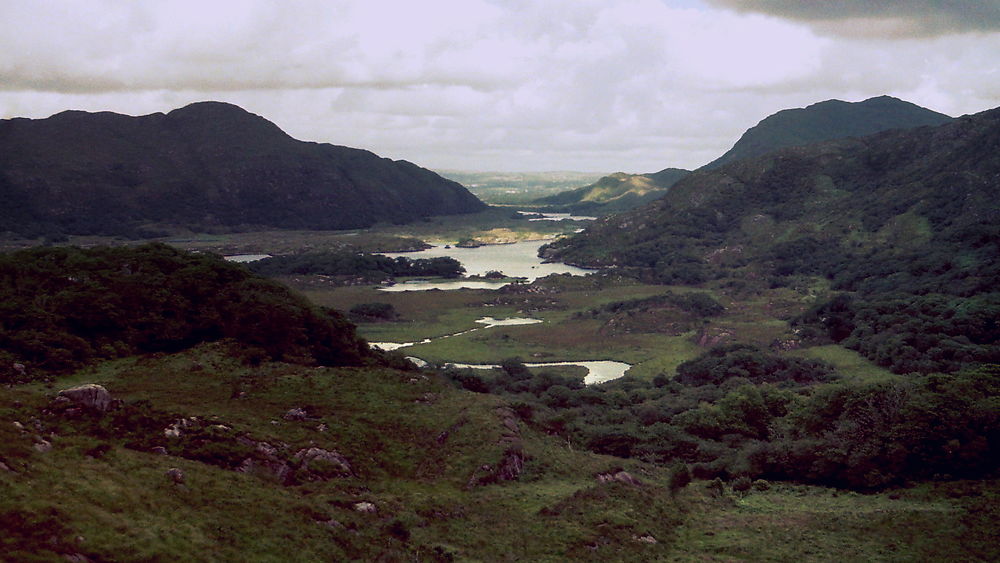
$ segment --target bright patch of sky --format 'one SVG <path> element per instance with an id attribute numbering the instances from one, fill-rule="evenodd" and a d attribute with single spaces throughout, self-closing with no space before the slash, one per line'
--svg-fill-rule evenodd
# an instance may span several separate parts
<path id="1" fill-rule="evenodd" d="M 0 117 L 45 117 L 66 109 L 105 110 L 135 115 L 168 111 L 199 100 L 227 100 L 272 121 L 296 138 L 352 146 L 437 169 L 492 170 L 562 170 L 650 172 L 669 167 L 695 168 L 721 155 L 745 130 L 773 112 L 833 98 L 856 101 L 886 93 L 954 116 L 1000 106 L 1000 8 L 996 2 L 910 0 L 797 2 L 790 0 L 296 0 L 191 1 L 169 0 L 16 0 L 0 3 Z"/>

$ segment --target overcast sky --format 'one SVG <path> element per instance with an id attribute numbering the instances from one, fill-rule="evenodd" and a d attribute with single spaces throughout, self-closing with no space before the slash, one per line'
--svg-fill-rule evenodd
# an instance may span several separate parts
<path id="1" fill-rule="evenodd" d="M 107 110 L 134 115 L 164 112 L 201 100 L 229 101 L 272 121 L 296 138 L 358 147 L 434 169 L 526 171 L 555 170 L 651 172 L 667 167 L 695 168 L 723 154 L 745 130 L 773 112 L 833 98 L 854 102 L 886 93 L 953 116 L 1000 107 L 1000 0 L 582 0 L 462 0 L 104 1 L 0 0 L 0 117 L 45 117 L 66 109 Z"/>

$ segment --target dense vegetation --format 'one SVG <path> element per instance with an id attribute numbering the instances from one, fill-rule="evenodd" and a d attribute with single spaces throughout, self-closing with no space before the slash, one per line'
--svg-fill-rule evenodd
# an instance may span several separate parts
<path id="1" fill-rule="evenodd" d="M 864 490 L 932 478 L 980 478 L 996 475 L 995 459 L 1000 453 L 1000 370 L 996 366 L 896 380 L 865 383 L 837 382 L 834 369 L 819 362 L 784 357 L 742 345 L 716 348 L 679 367 L 675 379 L 664 375 L 647 382 L 628 378 L 599 386 L 584 387 L 578 380 L 544 373 L 534 375 L 515 360 L 504 361 L 500 369 L 489 372 L 452 370 L 449 375 L 459 386 L 479 393 L 491 392 L 507 396 L 522 416 L 544 431 L 554 433 L 595 452 L 668 464 L 684 461 L 698 478 L 783 479 Z"/>
<path id="2" fill-rule="evenodd" d="M 132 117 L 116 114 L 67 111 L 43 120 L 16 119 L 0 121 L 0 216 L 0 229 L 28 237 L 59 237 L 69 234 L 148 235 L 161 227 L 149 224 L 184 226 L 196 231 L 243 230 L 254 227 L 326 230 L 366 227 L 378 222 L 408 223 L 422 217 L 480 211 L 486 207 L 462 186 L 406 161 L 392 161 L 363 150 L 294 140 L 269 121 L 227 103 L 201 102 L 163 114 Z"/>
<path id="3" fill-rule="evenodd" d="M 346 251 L 326 251 L 271 257 L 248 264 L 251 270 L 262 275 L 272 276 L 285 275 L 304 275 L 313 274 L 359 278 L 366 281 L 379 282 L 396 277 L 423 276 L 453 278 L 459 277 L 465 271 L 460 262 L 453 258 L 447 257 L 423 259 L 411 259 L 404 257 L 393 258 L 381 255 Z"/>
<path id="4" fill-rule="evenodd" d="M 580 235 L 549 246 L 546 256 L 588 266 L 609 266 L 643 280 L 657 283 L 712 284 L 733 289 L 755 285 L 762 288 L 820 285 L 834 291 L 815 310 L 797 319 L 798 338 L 810 343 L 828 339 L 839 342 L 897 373 L 953 372 L 1000 357 L 996 288 L 1000 286 L 1000 226 L 995 178 L 1000 164 L 1000 110 L 992 110 L 938 127 L 888 132 L 870 137 L 788 149 L 756 159 L 740 161 L 714 171 L 698 171 L 676 185 L 663 199 L 638 210 L 603 220 Z"/>
<path id="5" fill-rule="evenodd" d="M 239 343 L 240 353 L 260 359 L 270 358 L 327 365 L 359 365 L 374 358 L 365 343 L 355 335 L 354 328 L 339 312 L 318 309 L 280 284 L 250 274 L 242 267 L 211 256 L 185 253 L 159 243 L 132 248 L 41 248 L 0 255 L 0 373 L 5 381 L 31 379 L 41 374 L 68 371 L 95 360 L 154 352 L 174 352 L 209 340 L 232 339 Z"/>

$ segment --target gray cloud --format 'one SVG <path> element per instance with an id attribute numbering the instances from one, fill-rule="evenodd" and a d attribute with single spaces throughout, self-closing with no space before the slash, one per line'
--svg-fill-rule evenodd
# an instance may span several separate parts
<path id="1" fill-rule="evenodd" d="M 784 0 L 707 0 L 712 4 L 745 12 L 759 13 L 809 23 L 822 32 L 857 37 L 920 37 L 972 32 L 1000 32 L 1000 4 L 994 0 L 828 0 L 816 1 Z"/>
<path id="2" fill-rule="evenodd" d="M 227 100 L 271 120 L 296 138 L 359 147 L 429 167 L 510 170 L 563 169 L 646 172 L 673 166 L 695 168 L 719 156 L 747 129 L 772 112 L 832 98 L 855 101 L 886 93 L 953 115 L 1000 106 L 999 34 L 959 34 L 899 41 L 876 41 L 821 35 L 797 22 L 705 6 L 689 0 L 421 0 L 298 0 L 286 2 L 263 0 L 136 0 L 130 1 L 62 0 L 55 2 L 0 2 L 0 117 L 44 117 L 66 109 L 107 110 L 136 115 L 170 110 L 198 100 Z"/>

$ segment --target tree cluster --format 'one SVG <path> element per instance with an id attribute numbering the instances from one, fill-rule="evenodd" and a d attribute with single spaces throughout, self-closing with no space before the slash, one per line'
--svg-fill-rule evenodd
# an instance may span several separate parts
<path id="1" fill-rule="evenodd" d="M 358 253 L 349 251 L 329 251 L 273 257 L 254 262 L 249 264 L 250 270 L 265 276 L 321 274 L 322 275 L 359 277 L 369 281 L 376 282 L 397 277 L 434 277 L 457 278 L 465 271 L 458 260 L 448 257 L 424 259 L 411 259 L 404 257 L 393 258 L 377 254 Z"/>
<path id="2" fill-rule="evenodd" d="M 244 268 L 212 256 L 187 253 L 161 244 L 151 244 L 132 248 L 106 248 L 84 249 L 68 247 L 25 250 L 0 256 L 0 373 L 7 381 L 70 370 L 97 359 L 153 352 L 173 352 L 204 342 L 227 338 L 237 341 L 243 349 L 263 358 L 334 365 L 359 365 L 374 357 L 364 342 L 355 335 L 354 326 L 336 311 L 316 308 L 280 284 L 251 274 Z"/>
<path id="3" fill-rule="evenodd" d="M 957 477 L 978 478 L 996 474 L 995 459 L 1000 451 L 1000 369 L 996 366 L 895 380 L 858 383 L 837 379 L 831 367 L 815 362 L 788 359 L 741 345 L 716 349 L 680 367 L 677 378 L 662 376 L 647 382 L 628 378 L 596 386 L 583 386 L 579 380 L 532 372 L 515 360 L 507 360 L 497 370 L 451 370 L 446 372 L 457 385 L 474 392 L 503 394 L 523 419 L 545 432 L 552 433 L 598 453 L 670 464 L 685 463 L 696 478 L 781 479 L 864 490 L 900 484 L 908 480 Z"/>

